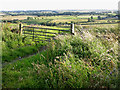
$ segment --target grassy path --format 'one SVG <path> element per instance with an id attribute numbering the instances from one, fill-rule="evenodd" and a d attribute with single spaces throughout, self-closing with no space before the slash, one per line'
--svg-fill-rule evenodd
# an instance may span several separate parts
<path id="1" fill-rule="evenodd" d="M 18 58 L 10 62 L 3 63 L 2 66 L 3 67 L 9 64 L 11 64 L 23 59 L 26 58 L 36 55 L 38 52 L 36 52 L 36 53 L 22 57 L 23 58 Z M 40 46 L 39 52 L 46 50 L 47 46 L 42 46 L 41 48 Z"/>

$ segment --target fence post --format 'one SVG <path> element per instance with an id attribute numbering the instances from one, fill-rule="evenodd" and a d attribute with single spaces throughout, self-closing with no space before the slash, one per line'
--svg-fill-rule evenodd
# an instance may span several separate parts
<path id="1" fill-rule="evenodd" d="M 34 39 L 34 27 L 33 29 L 33 41 Z"/>
<path id="2" fill-rule="evenodd" d="M 19 27 L 19 35 L 22 35 L 22 24 L 20 22 Z"/>
<path id="3" fill-rule="evenodd" d="M 71 34 L 74 35 L 74 23 L 71 23 Z"/>

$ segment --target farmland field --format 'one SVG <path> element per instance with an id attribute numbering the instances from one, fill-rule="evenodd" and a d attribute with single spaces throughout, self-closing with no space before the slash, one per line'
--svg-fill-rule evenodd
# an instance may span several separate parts
<path id="1" fill-rule="evenodd" d="M 22 15 L 17 16 L 3 15 L 0 20 L 4 20 L 0 24 L 2 27 L 2 62 L 3 66 L 2 71 L 2 87 L 5 88 L 119 88 L 120 78 L 119 71 L 120 63 L 118 53 L 119 34 L 118 29 L 119 31 L 118 25 L 119 19 L 112 17 L 110 17 L 106 14 L 94 15 L 90 14 L 80 15 L 58 15 L 50 16 L 46 14 L 46 16 L 42 16 Z M 75 33 L 71 35 L 71 23 L 75 25 L 74 29 Z M 18 19 L 17 22 L 13 20 Z M 19 25 L 23 25 L 20 28 Z M 117 14 L 112 14 L 115 15 Z"/>
<path id="2" fill-rule="evenodd" d="M 22 16 L 4 16 L 0 17 L 0 20 L 12 20 L 16 19 L 20 20 L 27 19 L 27 17 L 34 17 L 36 16 L 31 16 L 26 15 Z"/>

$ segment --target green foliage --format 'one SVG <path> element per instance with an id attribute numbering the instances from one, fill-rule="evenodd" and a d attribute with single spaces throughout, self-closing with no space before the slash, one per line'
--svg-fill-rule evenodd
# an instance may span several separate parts
<path id="1" fill-rule="evenodd" d="M 21 20 L 22 23 L 26 23 L 30 25 L 31 24 L 35 24 L 44 25 L 52 20 L 53 19 L 39 19 L 41 20 L 33 19 L 28 19 L 26 20 Z"/>
<path id="2" fill-rule="evenodd" d="M 88 18 L 88 22 L 92 21 L 90 20 L 92 19 Z"/>
<path id="3" fill-rule="evenodd" d="M 5 62 L 9 62 L 15 59 L 20 57 L 21 58 L 30 54 L 34 53 L 38 51 L 38 47 L 42 47 L 41 46 L 46 44 L 44 43 L 43 45 L 41 42 L 37 44 L 33 44 L 31 43 L 36 43 L 30 39 L 28 38 L 30 37 L 24 36 L 20 36 L 20 35 L 16 33 L 12 33 L 11 30 L 7 24 L 3 26 L 2 37 L 2 57 L 3 63 Z"/>
<path id="4" fill-rule="evenodd" d="M 91 16 L 91 19 L 93 19 L 93 16 Z"/>
<path id="5" fill-rule="evenodd" d="M 97 32 L 95 28 L 93 31 L 88 31 L 91 33 L 85 32 L 83 32 L 82 37 L 78 34 L 73 36 L 69 35 L 62 36 L 56 37 L 56 40 L 51 42 L 48 46 L 47 50 L 40 53 L 35 56 L 25 59 L 22 60 L 24 61 L 14 63 L 16 64 L 6 66 L 3 70 L 3 87 L 22 88 L 50 88 L 116 88 L 118 84 L 118 73 L 117 64 L 118 60 L 116 56 L 118 54 L 111 54 L 117 49 L 115 48 L 114 47 L 114 51 L 109 53 L 108 49 L 112 48 L 113 46 L 109 44 L 111 42 L 106 41 L 110 47 L 106 47 L 104 41 L 100 39 L 102 38 L 96 38 L 94 35 L 100 31 L 103 36 L 102 32 L 104 32 L 104 29 L 100 28 L 102 29 L 97 29 Z M 6 77 L 10 76 L 9 77 L 9 78 Z M 20 83 L 15 83 L 18 82 Z"/>
<path id="6" fill-rule="evenodd" d="M 24 57 L 25 56 L 29 55 L 38 51 L 38 47 L 34 46 L 25 46 L 27 47 L 23 47 L 15 49 L 7 49 L 7 51 L 5 50 L 3 51 L 2 56 L 3 63 L 8 62 L 10 62 L 15 59 Z"/>
<path id="7" fill-rule="evenodd" d="M 98 20 L 101 20 L 101 18 L 102 17 L 98 16 Z"/>
<path id="8" fill-rule="evenodd" d="M 85 29 L 89 30 L 85 32 L 84 27 L 82 30 L 78 30 L 76 35 L 72 36 L 72 35 L 57 36 L 55 41 L 52 40 L 48 45 L 47 47 L 48 47 L 46 51 L 43 51 L 33 56 L 14 63 L 10 65 L 5 66 L 3 69 L 3 88 L 118 88 L 119 86 L 118 63 L 119 65 L 118 58 L 118 41 L 117 43 L 118 37 L 118 30 L 117 28 L 97 27 L 90 29 L 86 26 Z M 5 61 L 10 61 L 14 59 L 15 58 L 24 56 L 37 51 L 39 52 L 38 47 L 34 46 L 27 46 L 26 45 L 30 44 L 31 45 L 31 41 L 26 37 L 23 43 L 23 39 L 24 37 L 19 36 L 10 32 L 10 28 L 7 27 L 6 30 L 9 30 L 4 32 L 3 33 L 3 50 L 7 50 L 3 52 L 3 57 Z M 37 23 L 40 22 L 41 24 L 40 20 L 38 22 L 35 20 L 25 20 L 28 21 Z M 42 20 L 46 20 L 44 24 L 49 24 L 46 19 L 41 19 Z M 32 42 L 33 45 L 36 42 Z M 26 47 L 20 47 L 22 46 L 26 46 Z"/>
<path id="9" fill-rule="evenodd" d="M 27 17 L 27 20 L 33 20 L 33 17 Z"/>

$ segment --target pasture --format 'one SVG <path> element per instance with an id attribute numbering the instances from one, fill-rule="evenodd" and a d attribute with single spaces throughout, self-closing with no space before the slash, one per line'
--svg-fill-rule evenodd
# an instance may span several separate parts
<path id="1" fill-rule="evenodd" d="M 21 20 L 27 19 L 27 17 L 38 17 L 36 16 L 24 15 L 16 16 L 4 15 L 6 16 L 2 16 L 1 15 L 0 20 L 12 20 L 16 19 Z"/>

